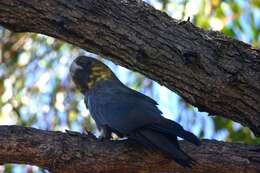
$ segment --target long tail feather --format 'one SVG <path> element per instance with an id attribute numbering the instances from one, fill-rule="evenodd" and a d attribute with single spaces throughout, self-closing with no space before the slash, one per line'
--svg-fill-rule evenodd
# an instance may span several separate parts
<path id="1" fill-rule="evenodd" d="M 182 138 L 196 145 L 200 145 L 200 140 L 193 134 L 183 129 L 183 127 L 177 123 L 168 119 L 165 118 L 156 123 L 148 126 L 147 128 L 151 129 L 152 130 L 160 132 L 173 137 L 177 136 Z"/>
<path id="2" fill-rule="evenodd" d="M 145 128 L 137 131 L 133 134 L 130 134 L 130 138 L 134 139 L 138 142 L 142 144 L 147 147 L 151 148 L 155 148 L 159 149 L 163 152 L 167 154 L 170 158 L 174 160 L 181 165 L 185 167 L 193 167 L 191 166 L 195 164 L 195 161 L 193 159 L 180 149 L 177 139 L 176 135 L 175 137 L 175 141 L 173 138 L 168 138 L 167 135 L 164 134 L 150 129 Z"/>

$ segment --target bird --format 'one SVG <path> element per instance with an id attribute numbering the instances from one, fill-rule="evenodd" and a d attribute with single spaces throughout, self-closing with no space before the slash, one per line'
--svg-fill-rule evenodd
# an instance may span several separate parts
<path id="1" fill-rule="evenodd" d="M 179 124 L 162 116 L 162 112 L 159 110 L 157 102 L 151 98 L 128 87 L 119 80 L 109 67 L 97 59 L 87 56 L 79 56 L 73 60 L 69 70 L 73 81 L 84 97 L 85 104 L 96 124 L 98 128 L 102 133 L 102 139 L 110 139 L 113 132 L 120 137 L 126 137 L 133 140 L 150 149 L 159 150 L 173 160 L 182 166 L 191 168 L 197 162 L 182 150 L 178 141 L 177 136 L 195 145 L 200 145 L 200 140 L 192 133 L 186 130 Z"/>

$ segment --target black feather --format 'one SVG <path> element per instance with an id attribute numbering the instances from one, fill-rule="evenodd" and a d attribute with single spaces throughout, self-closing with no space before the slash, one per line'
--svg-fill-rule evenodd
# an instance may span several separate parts
<path id="1" fill-rule="evenodd" d="M 146 147 L 153 149 L 158 149 L 165 153 L 169 158 L 174 160 L 178 163 L 184 167 L 188 167 L 190 168 L 196 163 L 193 159 L 180 149 L 176 136 L 170 138 L 166 135 L 162 133 L 152 130 L 145 128 L 143 128 L 132 134 L 128 137 L 135 140 L 140 143 Z"/>
<path id="2" fill-rule="evenodd" d="M 155 131 L 163 133 L 170 136 L 175 137 L 177 136 L 182 138 L 196 145 L 200 145 L 200 140 L 193 134 L 183 129 L 184 128 L 177 123 L 171 120 L 164 118 L 160 120 L 160 121 L 150 125 L 147 128 L 151 129 Z"/>
<path id="3" fill-rule="evenodd" d="M 115 132 L 121 136 L 123 135 L 135 140 L 147 147 L 153 149 L 159 149 L 165 153 L 178 163 L 185 167 L 191 167 L 195 162 L 192 158 L 182 151 L 177 140 L 177 136 L 182 138 L 194 144 L 199 145 L 200 143 L 199 139 L 194 135 L 188 131 L 184 130 L 182 126 L 175 122 L 167 119 L 161 116 L 162 112 L 158 109 L 156 101 L 127 87 L 121 83 L 109 68 L 99 61 L 89 57 L 80 56 L 74 60 L 70 69 L 70 72 L 75 84 L 80 88 L 84 96 L 85 103 L 89 110 L 98 127 L 109 127 L 114 132 Z"/>

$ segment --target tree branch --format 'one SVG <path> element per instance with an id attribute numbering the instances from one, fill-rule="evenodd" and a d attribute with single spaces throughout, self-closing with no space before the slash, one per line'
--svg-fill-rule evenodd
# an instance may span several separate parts
<path id="1" fill-rule="evenodd" d="M 36 129 L 17 126 L 0 126 L 0 164 L 9 163 L 14 163 L 36 165 L 54 172 L 61 173 L 89 173 L 99 173 L 103 172 L 110 173 L 155 172 L 169 172 L 173 171 L 176 172 L 189 173 L 191 170 L 182 168 L 173 161 L 168 160 L 165 156 L 157 152 L 148 151 L 141 146 L 127 140 L 119 141 L 98 141 L 88 134 L 88 136 L 77 133 L 66 133 L 40 130 Z M 192 172 L 197 173 L 209 172 L 228 173 L 231 171 L 238 173 L 256 173 L 260 171 L 260 157 L 259 153 L 260 145 L 254 145 L 236 144 L 204 140 L 199 148 L 181 140 L 181 145 L 185 152 L 189 153 L 199 164 L 193 167 Z"/>
<path id="2" fill-rule="evenodd" d="M 55 37 L 71 43 L 92 52 L 105 55 L 110 57 L 112 61 L 128 68 L 139 72 L 175 91 L 187 101 L 197 107 L 202 111 L 220 115 L 238 122 L 250 128 L 256 135 L 260 135 L 260 50 L 251 48 L 251 46 L 245 43 L 223 36 L 220 32 L 205 31 L 196 27 L 189 22 L 180 22 L 153 8 L 149 5 L 139 0 L 127 0 L 123 1 L 113 0 L 89 0 L 79 1 L 57 0 L 6 0 L 0 2 L 0 24 L 14 31 L 23 32 L 33 32 L 40 33 Z"/>

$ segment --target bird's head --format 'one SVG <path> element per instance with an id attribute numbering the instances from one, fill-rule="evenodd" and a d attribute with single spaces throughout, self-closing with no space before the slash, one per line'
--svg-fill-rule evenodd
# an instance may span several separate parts
<path id="1" fill-rule="evenodd" d="M 85 56 L 78 56 L 72 63 L 70 67 L 70 73 L 73 80 L 76 85 L 83 93 L 88 91 L 97 83 L 101 81 L 108 80 L 114 77 L 113 73 L 106 65 L 99 61 L 93 58 Z"/>

